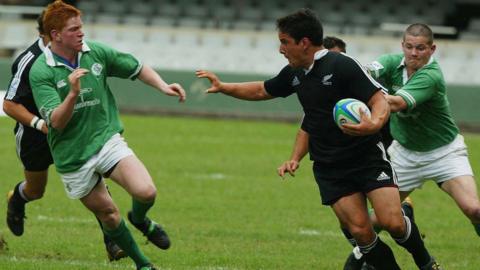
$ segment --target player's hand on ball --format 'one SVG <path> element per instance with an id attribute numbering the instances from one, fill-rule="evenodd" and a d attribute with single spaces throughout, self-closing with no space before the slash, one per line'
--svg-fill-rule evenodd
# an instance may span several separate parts
<path id="1" fill-rule="evenodd" d="M 295 160 L 287 160 L 289 161 L 285 161 L 281 166 L 277 168 L 277 172 L 280 177 L 284 178 L 286 172 L 292 176 L 295 176 L 295 172 L 299 167 L 299 162 Z"/>
<path id="2" fill-rule="evenodd" d="M 346 123 L 340 126 L 341 130 L 345 133 L 349 135 L 356 136 L 364 136 L 373 134 L 377 132 L 378 132 L 376 125 L 372 120 L 370 116 L 370 114 L 368 114 L 362 110 L 359 111 L 361 120 L 359 124 Z"/>
<path id="3" fill-rule="evenodd" d="M 68 77 L 68 79 L 71 86 L 71 90 L 74 94 L 78 95 L 80 92 L 81 86 L 80 82 L 80 78 L 87 74 L 89 72 L 87 69 L 81 68 L 76 68 Z"/>
<path id="4" fill-rule="evenodd" d="M 221 87 L 222 83 L 216 75 L 212 72 L 211 72 L 204 70 L 197 70 L 196 72 L 196 76 L 199 78 L 206 78 L 210 81 L 211 85 L 212 86 L 205 91 L 207 93 L 216 93 L 221 92 Z"/>

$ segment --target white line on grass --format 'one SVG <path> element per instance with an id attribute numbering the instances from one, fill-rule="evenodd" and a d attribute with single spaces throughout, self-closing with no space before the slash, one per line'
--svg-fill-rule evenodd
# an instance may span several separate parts
<path id="1" fill-rule="evenodd" d="M 54 260 L 31 258 L 18 258 L 14 256 L 12 257 L 8 257 L 7 260 L 12 262 L 19 263 L 45 264 L 50 264 L 54 261 L 64 265 L 85 267 L 97 269 L 101 268 L 108 269 L 134 269 L 133 264 L 132 266 L 128 265 L 121 265 L 113 263 L 108 262 L 98 263 L 89 261 L 73 260 Z M 191 268 L 197 270 L 238 270 L 237 268 L 233 268 L 220 266 L 207 266 L 203 267 L 197 267 Z M 156 265 L 156 268 L 160 270 L 171 270 L 171 268 L 163 268 Z"/>
<path id="2" fill-rule="evenodd" d="M 303 235 L 314 236 L 320 236 L 339 237 L 343 237 L 343 235 L 337 231 L 330 231 L 332 230 L 325 231 L 321 231 L 310 229 L 300 229 L 299 232 L 299 234 Z"/>
<path id="3" fill-rule="evenodd" d="M 72 217 L 65 218 L 51 217 L 46 216 L 42 215 L 38 215 L 37 218 L 37 220 L 41 221 L 45 221 L 61 223 L 90 223 L 94 222 L 94 219 L 83 219 Z"/>
<path id="4" fill-rule="evenodd" d="M 228 178 L 228 176 L 224 174 L 220 173 L 201 174 L 197 174 L 185 173 L 184 175 L 187 177 L 189 177 L 196 180 L 224 180 Z"/>
<path id="5" fill-rule="evenodd" d="M 45 264 L 50 264 L 54 261 L 65 265 L 76 266 L 87 267 L 91 268 L 92 267 L 96 267 L 95 269 L 102 267 L 102 268 L 117 269 L 134 269 L 133 265 L 131 266 L 115 264 L 107 262 L 99 263 L 88 261 L 74 260 L 50 260 L 46 259 L 28 258 L 18 258 L 14 256 L 6 259 L 13 262 L 40 264 L 47 263 Z M 163 268 L 159 268 L 157 269 L 161 269 Z"/>
<path id="6" fill-rule="evenodd" d="M 233 268 L 217 266 L 213 266 L 208 267 L 196 267 L 192 269 L 199 270 L 237 270 L 237 268 Z"/>

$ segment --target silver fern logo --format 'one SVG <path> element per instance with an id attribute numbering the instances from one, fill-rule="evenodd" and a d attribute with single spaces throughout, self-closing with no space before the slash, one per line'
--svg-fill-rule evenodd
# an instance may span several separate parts
<path id="1" fill-rule="evenodd" d="M 329 75 L 324 76 L 322 80 L 322 84 L 325 85 L 332 85 L 332 83 L 333 82 L 329 81 L 333 76 L 333 74 L 329 74 Z"/>

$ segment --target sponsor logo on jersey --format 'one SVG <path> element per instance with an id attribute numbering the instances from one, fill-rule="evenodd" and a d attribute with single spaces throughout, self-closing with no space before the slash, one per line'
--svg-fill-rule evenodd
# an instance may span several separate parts
<path id="1" fill-rule="evenodd" d="M 324 76 L 322 80 L 322 84 L 325 85 L 332 85 L 332 83 L 333 82 L 329 81 L 333 76 L 333 74 L 329 74 L 329 75 Z"/>

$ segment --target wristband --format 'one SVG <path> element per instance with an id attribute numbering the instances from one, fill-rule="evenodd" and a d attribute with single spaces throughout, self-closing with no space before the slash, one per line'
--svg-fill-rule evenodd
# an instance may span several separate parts
<path id="1" fill-rule="evenodd" d="M 30 125 L 32 128 L 36 128 L 35 127 L 37 123 L 40 119 L 39 117 L 35 116 L 34 116 L 30 123 Z"/>
<path id="2" fill-rule="evenodd" d="M 45 122 L 43 119 L 39 119 L 35 125 L 35 129 L 40 130 L 38 131 L 42 131 L 42 128 Z"/>
<path id="3" fill-rule="evenodd" d="M 43 125 L 45 122 L 44 120 L 36 116 L 34 116 L 30 123 L 30 125 L 31 127 L 36 129 L 40 131 L 42 130 Z"/>

